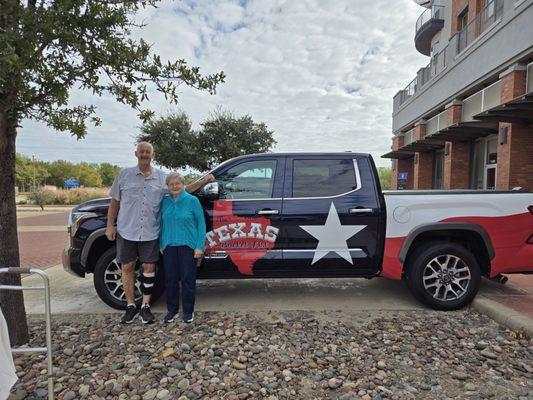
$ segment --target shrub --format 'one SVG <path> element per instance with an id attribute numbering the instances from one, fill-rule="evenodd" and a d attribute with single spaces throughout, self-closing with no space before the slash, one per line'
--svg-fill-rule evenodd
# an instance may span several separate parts
<path id="1" fill-rule="evenodd" d="M 45 205 L 75 205 L 94 199 L 108 197 L 109 190 L 105 188 L 91 188 L 69 189 L 61 189 L 53 190 L 46 188 L 41 188 L 31 192 L 28 198 L 32 203 L 40 205 L 43 210 Z"/>
<path id="2" fill-rule="evenodd" d="M 28 196 L 28 200 L 35 204 L 40 206 L 42 210 L 44 210 L 44 206 L 48 204 L 53 204 L 54 196 L 54 191 L 46 188 L 37 188 L 30 191 Z"/>

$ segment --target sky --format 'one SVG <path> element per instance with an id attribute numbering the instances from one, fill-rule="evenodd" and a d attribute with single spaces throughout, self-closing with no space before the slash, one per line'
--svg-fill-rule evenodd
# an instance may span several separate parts
<path id="1" fill-rule="evenodd" d="M 238 116 L 248 114 L 257 122 L 263 122 L 273 131 L 277 144 L 272 151 L 349 151 L 370 153 L 378 166 L 390 166 L 390 161 L 380 157 L 390 150 L 392 135 L 392 97 L 414 78 L 417 70 L 430 60 L 416 51 L 413 40 L 416 20 L 424 9 L 411 0 L 303 0 L 165 1 L 156 8 L 144 9 L 137 17 L 147 25 L 133 34 L 137 38 L 143 37 L 163 59 L 173 60 L 183 58 L 191 65 L 199 66 L 204 75 L 224 70 L 226 80 L 213 96 L 180 85 L 179 105 L 171 105 L 155 92 L 151 93 L 148 107 L 158 114 L 165 114 L 178 108 L 189 114 L 195 128 L 219 106 Z M 61 159 L 76 162 L 109 162 L 123 167 L 135 164 L 134 149 L 140 123 L 134 110 L 116 102 L 111 96 L 97 97 L 74 89 L 71 95 L 72 104 L 94 104 L 103 122 L 99 127 L 90 127 L 86 138 L 78 140 L 66 133 L 55 132 L 39 122 L 24 120 L 17 139 L 17 152 L 46 161 Z"/>

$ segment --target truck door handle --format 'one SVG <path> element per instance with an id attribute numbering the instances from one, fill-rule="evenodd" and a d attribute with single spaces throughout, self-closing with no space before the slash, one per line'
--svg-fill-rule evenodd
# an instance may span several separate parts
<path id="1" fill-rule="evenodd" d="M 373 209 L 369 208 L 359 208 L 355 207 L 357 208 L 349 208 L 349 214 L 369 214 L 373 213 Z"/>
<path id="2" fill-rule="evenodd" d="M 256 213 L 260 215 L 275 215 L 279 214 L 279 210 L 275 209 L 263 209 L 256 212 Z"/>

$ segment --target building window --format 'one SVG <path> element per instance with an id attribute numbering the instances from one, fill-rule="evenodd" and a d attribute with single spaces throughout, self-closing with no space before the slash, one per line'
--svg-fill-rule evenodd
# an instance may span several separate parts
<path id="1" fill-rule="evenodd" d="M 457 26 L 457 31 L 460 31 L 467 26 L 468 22 L 468 5 L 464 10 L 460 12 L 457 18 L 458 23 Z"/>
<path id="2" fill-rule="evenodd" d="M 439 150 L 434 153 L 433 172 L 433 176 L 432 189 L 443 189 L 444 163 L 444 150 Z"/>

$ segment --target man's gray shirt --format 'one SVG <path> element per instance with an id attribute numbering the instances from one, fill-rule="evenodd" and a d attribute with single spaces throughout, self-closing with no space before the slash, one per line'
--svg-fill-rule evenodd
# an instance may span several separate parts
<path id="1" fill-rule="evenodd" d="M 152 172 L 150 176 L 145 177 L 138 166 L 122 169 L 115 178 L 110 191 L 110 196 L 120 202 L 119 210 L 117 220 L 117 231 L 124 239 L 132 241 L 150 241 L 158 238 L 160 229 L 160 209 L 162 197 L 166 190 L 166 175 L 162 170 L 152 167 Z"/>

